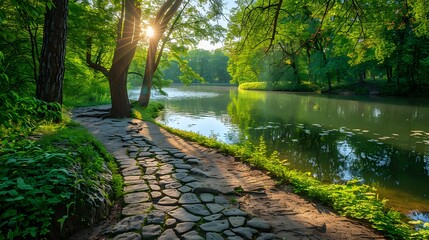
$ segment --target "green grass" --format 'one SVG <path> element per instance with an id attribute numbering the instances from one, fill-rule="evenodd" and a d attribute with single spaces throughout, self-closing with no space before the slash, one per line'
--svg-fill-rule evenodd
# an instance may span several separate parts
<path id="1" fill-rule="evenodd" d="M 148 106 L 148 107 L 144 109 L 145 108 L 140 107 L 137 102 L 133 102 L 132 105 L 132 116 L 138 119 L 140 119 L 146 121 L 155 122 L 155 119 L 159 116 L 160 112 L 164 109 L 164 105 L 162 103 L 158 102 L 151 101 Z"/>
<path id="2" fill-rule="evenodd" d="M 300 84 L 295 84 L 288 82 L 271 83 L 263 82 L 249 82 L 241 83 L 238 88 L 238 89 L 243 90 L 253 90 L 274 91 L 284 91 L 305 92 L 314 92 L 320 89 L 319 88 L 316 84 L 310 82 L 306 82 L 304 81 Z"/>

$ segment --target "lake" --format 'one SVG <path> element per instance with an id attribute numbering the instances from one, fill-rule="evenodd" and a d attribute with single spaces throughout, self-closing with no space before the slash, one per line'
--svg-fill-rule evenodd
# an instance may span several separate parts
<path id="1" fill-rule="evenodd" d="M 376 187 L 381 198 L 388 198 L 390 207 L 407 214 L 416 210 L 429 216 L 429 121 L 429 99 L 414 98 L 362 97 L 345 97 L 295 93 L 251 91 L 240 91 L 232 87 L 193 86 L 189 87 L 178 86 L 164 89 L 169 97 L 155 94 L 152 99 L 163 102 L 166 108 L 159 121 L 167 126 L 199 133 L 232 144 L 248 141 L 257 145 L 262 137 L 271 151 L 276 149 L 283 159 L 287 159 L 291 167 L 310 173 L 321 181 L 339 183 L 355 178 L 359 179 L 364 183 Z M 130 98 L 137 98 L 138 91 L 130 91 Z"/>

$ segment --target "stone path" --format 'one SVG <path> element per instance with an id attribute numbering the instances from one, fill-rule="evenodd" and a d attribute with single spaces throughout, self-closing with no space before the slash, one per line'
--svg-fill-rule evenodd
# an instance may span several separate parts
<path id="1" fill-rule="evenodd" d="M 326 208 L 307 201 L 285 189 L 279 189 L 271 178 L 261 171 L 254 170 L 230 157 L 217 153 L 216 150 L 206 148 L 187 142 L 176 136 L 167 133 L 156 125 L 133 119 L 105 119 L 85 117 L 74 119 L 87 127 L 106 147 L 114 156 L 118 162 L 125 182 L 124 191 L 124 204 L 119 222 L 105 230 L 110 239 L 118 240 L 159 239 L 181 239 L 185 240 L 202 239 L 362 239 L 383 239 L 383 237 L 361 225 L 336 215 Z M 81 108 L 74 111 L 74 116 L 87 112 L 90 108 Z M 242 195 L 233 195 L 235 190 L 241 191 Z"/>

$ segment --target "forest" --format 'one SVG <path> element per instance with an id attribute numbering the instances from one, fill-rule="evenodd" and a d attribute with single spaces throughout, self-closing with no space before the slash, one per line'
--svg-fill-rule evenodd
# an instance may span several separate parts
<path id="1" fill-rule="evenodd" d="M 70 233 L 62 230 L 72 208 L 74 212 L 85 211 L 84 199 L 94 197 L 95 192 L 108 192 L 103 184 L 109 183 L 113 189 L 108 194 L 111 201 L 122 197 L 122 181 L 114 161 L 101 144 L 70 118 L 70 109 L 81 106 L 112 104 L 104 118 L 119 118 L 136 116 L 136 109 L 147 109 L 152 117 L 163 107 L 150 105 L 152 93 L 163 89 L 173 83 L 219 85 L 233 85 L 241 89 L 335 93 L 346 91 L 364 95 L 429 96 L 429 3 L 424 0 L 317 0 L 313 1 L 263 0 L 238 0 L 234 2 L 225 0 L 163 0 L 30 0 L 26 1 L 0 0 L 0 180 L 0 239 L 53 239 Z M 391 236 L 410 236 L 414 233 L 395 217 L 376 217 L 381 230 Z M 197 49 L 200 41 L 208 41 L 213 44 L 222 42 L 223 47 L 215 50 Z M 138 100 L 129 100 L 130 89 L 140 89 Z M 96 173 L 109 171 L 114 175 L 109 181 Z M 387 229 L 399 223 L 404 232 Z M 416 239 L 427 237 L 427 233 L 418 233 Z M 387 227 L 381 227 L 385 221 L 395 222 Z"/>

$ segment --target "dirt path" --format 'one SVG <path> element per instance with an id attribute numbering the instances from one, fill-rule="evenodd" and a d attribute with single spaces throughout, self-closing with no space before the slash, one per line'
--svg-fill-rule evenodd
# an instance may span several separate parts
<path id="1" fill-rule="evenodd" d="M 119 162 L 127 183 L 125 199 L 129 204 L 124 207 L 137 206 L 132 214 L 122 211 L 122 219 L 129 224 L 142 222 L 141 218 L 135 217 L 144 213 L 147 221 L 148 215 L 152 219 L 158 217 L 163 218 L 166 222 L 153 224 L 162 226 L 160 232 L 156 234 L 157 239 L 348 239 L 385 239 L 385 238 L 359 223 L 337 215 L 328 208 L 309 201 L 291 192 L 288 186 L 276 186 L 275 182 L 264 172 L 252 169 L 248 166 L 216 151 L 185 140 L 168 132 L 154 124 L 134 119 L 116 120 L 74 116 L 87 112 L 90 108 L 81 108 L 73 112 L 73 118 L 89 129 L 107 148 Z M 183 219 L 175 214 L 185 208 L 190 211 L 182 199 L 183 195 L 190 196 L 192 193 L 200 199 L 207 196 L 214 195 L 214 201 L 203 200 L 203 209 L 218 203 L 223 207 L 223 216 L 214 221 L 210 217 L 218 214 L 214 212 L 204 215 L 205 209 L 191 213 L 201 218 L 190 230 L 181 232 L 180 228 L 187 222 L 194 222 Z M 145 226 L 139 225 L 137 229 L 114 231 L 119 225 L 108 227 L 103 231 L 116 239 L 145 239 Z M 178 201 L 174 201 L 174 196 L 168 196 L 174 190 L 167 190 L 164 183 L 178 183 Z M 156 213 L 139 212 L 143 206 L 148 206 L 148 201 L 151 205 L 149 209 L 157 209 Z M 239 209 L 244 215 L 227 215 L 229 209 Z M 236 188 L 241 188 L 245 191 L 241 196 L 229 194 Z M 228 225 L 223 228 L 206 228 L 213 223 Z M 261 224 L 267 223 L 270 228 L 254 225 L 255 221 Z M 149 199 L 147 201 L 135 200 L 132 196 Z M 188 192 L 181 192 L 187 185 L 192 189 Z M 150 178 L 152 168 L 157 179 Z M 128 191 L 133 187 L 142 189 L 138 191 Z M 166 199 L 172 203 L 163 205 Z M 235 220 L 244 222 L 240 226 Z M 90 239 L 99 239 L 94 235 Z M 147 189 L 140 186 L 149 186 Z M 137 183 L 143 184 L 138 187 Z M 178 175 L 183 175 L 181 179 Z"/>

